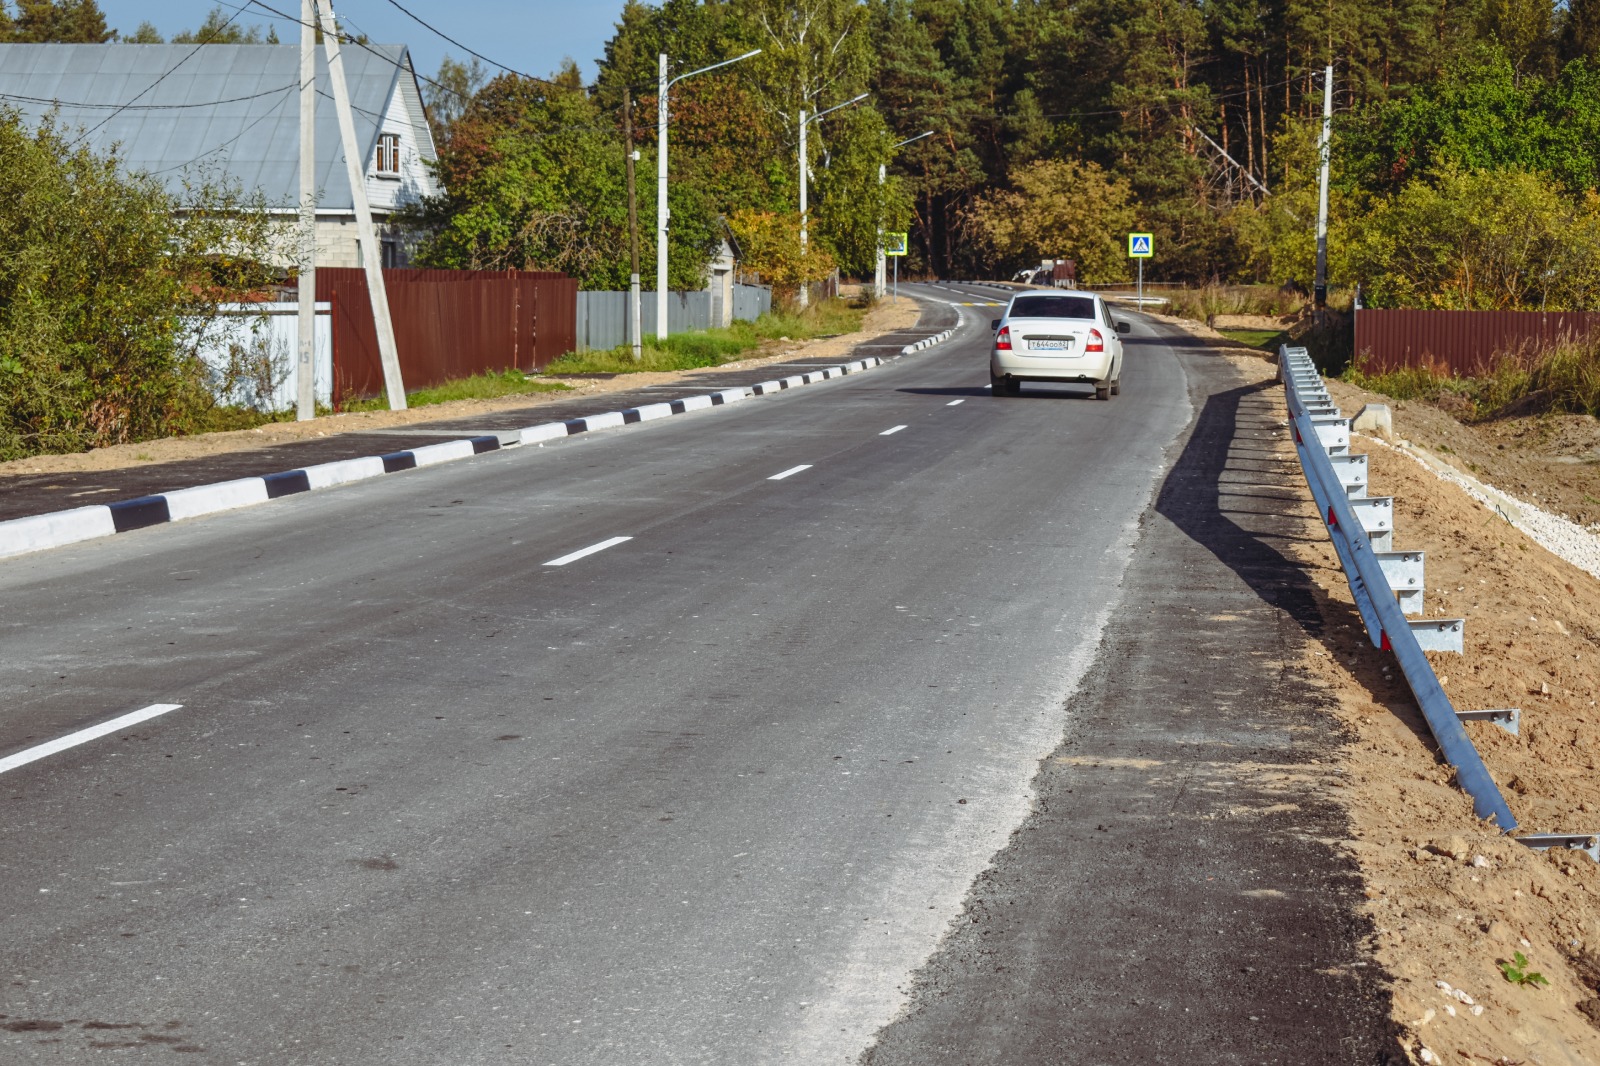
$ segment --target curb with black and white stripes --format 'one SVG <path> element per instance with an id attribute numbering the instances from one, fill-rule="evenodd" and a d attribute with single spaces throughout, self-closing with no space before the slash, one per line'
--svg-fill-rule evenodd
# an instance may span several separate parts
<path id="1" fill-rule="evenodd" d="M 534 444 L 601 429 L 616 428 L 725 405 L 863 371 L 947 341 L 961 324 L 908 345 L 888 358 L 873 356 L 780 379 L 676 400 L 531 426 L 505 435 L 474 436 L 387 454 L 337 461 L 284 472 L 192 487 L 103 505 L 94 505 L 0 521 L 0 559 L 154 526 L 265 503 L 273 499 L 451 461 L 519 445 Z"/>

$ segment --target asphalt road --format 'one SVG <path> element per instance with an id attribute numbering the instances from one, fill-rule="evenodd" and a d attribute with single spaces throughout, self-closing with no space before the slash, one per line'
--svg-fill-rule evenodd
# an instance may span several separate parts
<path id="1" fill-rule="evenodd" d="M 0 775 L 0 920 L 4 920 L 0 1062 L 183 1062 L 228 1064 L 853 1063 L 911 1000 L 916 974 L 966 911 L 973 881 L 1031 813 L 1031 781 L 1068 726 L 1070 701 L 1101 651 L 1145 514 L 1191 418 L 1190 382 L 1173 348 L 1141 322 L 1130 341 L 1121 397 L 1103 404 L 1082 388 L 1036 389 L 1001 403 L 984 390 L 988 308 L 974 306 L 952 342 L 862 375 L 732 407 L 488 456 L 0 563 L 0 757 L 147 705 L 180 708 Z M 995 290 L 969 287 L 918 290 L 945 301 L 980 302 Z M 619 537 L 631 538 L 557 567 L 550 562 Z"/>

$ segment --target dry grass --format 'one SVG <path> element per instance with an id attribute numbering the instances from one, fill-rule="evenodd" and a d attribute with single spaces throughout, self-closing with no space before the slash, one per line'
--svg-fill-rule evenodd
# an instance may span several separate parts
<path id="1" fill-rule="evenodd" d="M 1398 399 L 1431 402 L 1469 420 L 1482 421 L 1499 417 L 1545 413 L 1600 415 L 1600 337 L 1569 340 L 1541 348 L 1528 347 L 1497 355 L 1489 366 L 1477 375 L 1457 376 L 1442 363 L 1431 362 L 1379 373 L 1365 372 L 1359 357 L 1343 375 L 1344 379 L 1361 387 Z"/>

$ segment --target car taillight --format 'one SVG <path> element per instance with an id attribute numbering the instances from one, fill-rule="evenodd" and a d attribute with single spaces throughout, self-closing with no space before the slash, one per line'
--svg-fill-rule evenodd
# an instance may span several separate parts
<path id="1" fill-rule="evenodd" d="M 995 343 L 996 350 L 1008 351 L 1012 350 L 1012 344 L 1009 332 L 1009 327 L 1003 327 L 997 332 Z"/>
<path id="2" fill-rule="evenodd" d="M 1100 332 L 1096 329 L 1091 328 L 1088 333 L 1088 340 L 1085 349 L 1086 352 L 1099 352 L 1103 353 L 1104 349 L 1103 337 Z"/>

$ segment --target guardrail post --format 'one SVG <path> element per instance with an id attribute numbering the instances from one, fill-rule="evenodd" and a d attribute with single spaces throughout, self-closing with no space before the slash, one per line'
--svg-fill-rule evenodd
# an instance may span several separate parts
<path id="1" fill-rule="evenodd" d="M 1457 770 L 1457 782 L 1473 800 L 1475 814 L 1508 833 L 1518 826 L 1515 818 L 1463 727 L 1462 721 L 1489 721 L 1514 734 L 1520 733 L 1520 709 L 1455 711 L 1443 690 L 1424 651 L 1463 652 L 1464 620 L 1408 617 L 1423 614 L 1424 552 L 1393 550 L 1393 498 L 1367 496 L 1367 456 L 1348 453 L 1350 423 L 1339 414 L 1305 348 L 1281 347 L 1279 361 L 1296 449 L 1308 484 L 1345 573 L 1355 604 L 1375 645 L 1393 652 L 1444 758 Z M 1513 838 L 1535 850 L 1563 849 L 1581 851 L 1600 863 L 1600 833 L 1539 833 Z"/>

